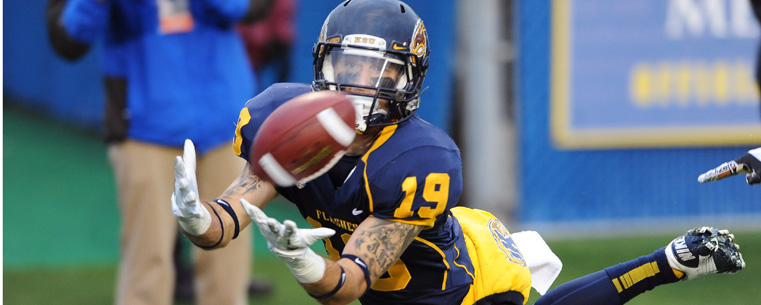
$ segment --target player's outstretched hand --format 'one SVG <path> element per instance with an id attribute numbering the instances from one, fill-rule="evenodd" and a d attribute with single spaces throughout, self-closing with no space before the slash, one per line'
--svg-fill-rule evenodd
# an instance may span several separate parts
<path id="1" fill-rule="evenodd" d="M 240 202 L 254 224 L 256 224 L 263 236 L 267 239 L 270 251 L 274 253 L 285 262 L 299 282 L 304 283 L 314 283 L 321 279 L 324 273 L 325 265 L 324 259 L 308 248 L 317 241 L 334 235 L 335 231 L 329 228 L 299 229 L 294 222 L 290 220 L 286 220 L 282 223 L 275 219 L 269 217 L 260 209 L 246 200 L 241 198 Z"/>
<path id="2" fill-rule="evenodd" d="M 761 147 L 753 149 L 744 155 L 732 161 L 726 162 L 711 170 L 699 176 L 698 181 L 702 183 L 720 180 L 733 175 L 745 173 L 746 175 L 746 182 L 751 185 L 761 183 Z"/>
<path id="3" fill-rule="evenodd" d="M 211 216 L 207 209 L 203 206 L 199 198 L 197 183 L 195 172 L 196 168 L 196 158 L 194 145 L 191 140 L 186 139 L 184 147 L 183 156 L 177 156 L 174 163 L 175 171 L 175 176 L 174 191 L 171 197 L 172 209 L 173 213 L 184 230 L 191 235 L 198 236 L 206 232 L 211 223 Z"/>

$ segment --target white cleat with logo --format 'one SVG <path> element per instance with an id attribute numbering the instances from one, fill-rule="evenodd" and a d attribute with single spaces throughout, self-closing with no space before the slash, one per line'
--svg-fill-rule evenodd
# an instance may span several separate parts
<path id="1" fill-rule="evenodd" d="M 725 230 L 721 230 L 710 227 L 702 227 L 689 230 L 685 235 L 676 238 L 664 249 L 671 269 L 684 273 L 680 280 L 687 280 L 711 273 L 735 273 L 745 267 L 745 263 L 739 250 L 739 246 L 733 242 L 734 235 Z"/>

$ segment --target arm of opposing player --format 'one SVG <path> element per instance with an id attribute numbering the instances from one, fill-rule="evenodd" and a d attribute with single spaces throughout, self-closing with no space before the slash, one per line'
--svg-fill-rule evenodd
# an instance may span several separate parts
<path id="1" fill-rule="evenodd" d="M 723 179 L 727 177 L 743 173 L 746 173 L 746 182 L 751 185 L 757 184 L 761 183 L 761 147 L 749 150 L 746 154 L 734 160 L 726 162 L 713 169 L 706 172 L 698 177 L 698 181 L 701 183 L 715 181 Z"/>
<path id="2" fill-rule="evenodd" d="M 352 235 L 343 252 L 342 258 L 336 262 L 326 260 L 325 273 L 320 281 L 310 284 L 302 284 L 306 291 L 313 296 L 320 296 L 329 293 L 335 289 L 341 278 L 342 268 L 345 275 L 343 286 L 330 297 L 316 299 L 322 304 L 347 304 L 361 297 L 368 289 L 368 277 L 370 286 L 393 265 L 424 227 L 416 225 L 386 220 L 374 217 L 368 217 L 358 227 Z M 365 270 L 368 272 L 366 277 Z"/>

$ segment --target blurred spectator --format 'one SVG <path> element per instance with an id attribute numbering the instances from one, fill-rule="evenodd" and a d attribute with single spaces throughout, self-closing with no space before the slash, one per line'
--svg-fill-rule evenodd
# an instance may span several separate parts
<path id="1" fill-rule="evenodd" d="M 201 197 L 218 194 L 226 189 L 228 181 L 236 176 L 242 162 L 230 151 L 231 139 L 241 102 L 258 92 L 242 42 L 234 27 L 240 20 L 253 21 L 263 18 L 271 8 L 272 0 L 161 0 L 152 1 L 111 0 L 51 0 L 48 5 L 47 16 L 49 35 L 54 50 L 69 61 L 82 57 L 96 41 L 102 40 L 102 64 L 106 97 L 105 122 L 105 136 L 109 146 L 109 158 L 115 172 L 121 216 L 121 253 L 115 304 L 147 304 L 151 305 L 172 304 L 175 271 L 172 263 L 178 226 L 166 204 L 170 199 L 174 186 L 165 182 L 173 179 L 172 159 L 182 152 L 183 140 L 192 139 L 198 146 L 198 177 L 202 187 L 199 191 Z M 251 232 L 247 230 L 241 232 L 236 247 L 219 251 L 197 251 L 194 256 L 198 304 L 245 304 L 247 287 L 251 269 Z"/>
<path id="2" fill-rule="evenodd" d="M 237 28 L 245 44 L 249 58 L 257 75 L 258 84 L 262 89 L 272 83 L 288 81 L 291 67 L 290 55 L 295 33 L 294 16 L 295 4 L 293 0 L 275 0 L 270 14 L 263 20 L 251 24 L 241 23 Z M 267 76 L 264 72 L 270 72 L 274 73 L 274 79 L 267 83 L 263 83 Z"/>

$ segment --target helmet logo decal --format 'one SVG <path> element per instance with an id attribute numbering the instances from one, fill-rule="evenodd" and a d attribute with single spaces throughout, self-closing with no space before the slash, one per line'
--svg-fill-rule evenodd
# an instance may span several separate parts
<path id="1" fill-rule="evenodd" d="M 359 46 L 372 48 L 376 48 L 380 50 L 386 50 L 386 40 L 382 38 L 370 35 L 356 34 L 351 35 L 347 35 L 343 40 L 343 45 L 346 46 L 346 45 Z"/>
<path id="2" fill-rule="evenodd" d="M 501 222 L 493 219 L 489 221 L 488 226 L 494 240 L 500 250 L 505 254 L 507 259 L 511 262 L 522 266 L 526 266 L 526 265 L 521 253 L 517 247 L 515 243 L 510 237 L 510 235 L 507 230 Z"/>
<path id="3" fill-rule="evenodd" d="M 422 21 L 418 21 L 418 24 L 412 38 L 413 38 L 411 52 L 416 54 L 418 56 L 424 56 L 427 52 L 428 41 L 427 32 L 424 25 Z"/>
<path id="4" fill-rule="evenodd" d="M 356 36 L 354 40 L 354 43 L 357 44 L 371 44 L 371 45 L 375 43 L 375 39 L 373 38 L 362 37 Z"/>
<path id="5" fill-rule="evenodd" d="M 408 48 L 403 45 L 400 45 L 396 43 L 394 43 L 392 47 L 395 50 L 405 50 Z"/>
<path id="6" fill-rule="evenodd" d="M 319 42 L 321 42 L 325 41 L 327 30 L 328 25 L 330 18 L 330 16 L 328 16 L 324 22 L 322 27 L 321 28 L 320 33 L 318 39 Z"/>

